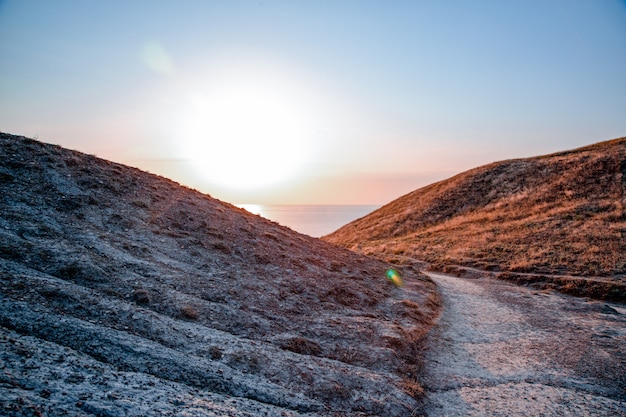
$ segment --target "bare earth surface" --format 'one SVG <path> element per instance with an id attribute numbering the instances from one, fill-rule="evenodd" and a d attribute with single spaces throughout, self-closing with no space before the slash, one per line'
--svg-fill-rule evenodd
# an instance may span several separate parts
<path id="1" fill-rule="evenodd" d="M 161 177 L 98 158 L 21 137 L 0 133 L 0 416 L 96 416 L 100 417 L 189 416 L 274 417 L 295 416 L 408 416 L 417 408 L 421 390 L 417 377 L 421 363 L 421 343 L 439 309 L 434 283 L 415 269 L 398 267 L 406 283 L 401 289 L 384 277 L 388 264 L 309 237 Z"/>
<path id="2" fill-rule="evenodd" d="M 429 335 L 423 383 L 426 393 L 424 412 L 429 417 L 444 416 L 626 416 L 626 306 L 571 297 L 549 292 L 540 292 L 491 279 L 465 279 L 436 274 L 429 274 L 438 285 L 442 295 L 444 307 L 439 323 Z"/>

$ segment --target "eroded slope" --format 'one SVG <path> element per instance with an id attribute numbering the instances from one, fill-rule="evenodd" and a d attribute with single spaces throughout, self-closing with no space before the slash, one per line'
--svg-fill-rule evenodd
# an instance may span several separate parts
<path id="1" fill-rule="evenodd" d="M 384 279 L 387 264 L 308 237 L 160 177 L 66 149 L 7 134 L 0 134 L 0 337 L 3 374 L 0 384 L 0 407 L 10 415 L 47 414 L 102 415 L 282 415 L 347 413 L 353 415 L 405 415 L 416 407 L 420 388 L 416 375 L 421 361 L 420 342 L 438 305 L 431 281 L 410 268 L 403 270 L 406 285 L 400 289 Z"/>

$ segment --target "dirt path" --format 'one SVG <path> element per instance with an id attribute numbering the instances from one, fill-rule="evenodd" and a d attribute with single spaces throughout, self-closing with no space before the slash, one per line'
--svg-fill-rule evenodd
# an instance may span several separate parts
<path id="1" fill-rule="evenodd" d="M 626 416 L 626 306 L 586 300 L 548 292 L 539 292 L 490 279 L 469 280 L 437 274 L 429 274 L 439 286 L 444 302 L 444 309 L 438 325 L 430 334 L 423 379 L 426 392 L 424 408 L 427 416 Z"/>

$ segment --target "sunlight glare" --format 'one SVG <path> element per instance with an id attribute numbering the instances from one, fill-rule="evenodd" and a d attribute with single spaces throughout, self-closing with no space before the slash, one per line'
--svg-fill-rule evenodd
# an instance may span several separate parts
<path id="1" fill-rule="evenodd" d="M 260 189 L 291 180 L 306 164 L 311 155 L 312 145 L 310 106 L 305 95 L 298 95 L 298 91 L 271 77 L 252 74 L 238 74 L 238 76 L 215 80 L 207 89 L 194 91 L 189 94 L 190 112 L 186 116 L 182 141 L 183 151 L 201 176 L 212 183 L 231 189 Z"/>

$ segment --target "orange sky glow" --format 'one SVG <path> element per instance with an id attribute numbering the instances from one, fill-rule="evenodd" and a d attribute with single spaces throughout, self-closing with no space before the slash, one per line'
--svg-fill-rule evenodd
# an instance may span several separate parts
<path id="1" fill-rule="evenodd" d="M 31 1 L 0 0 L 0 131 L 33 137 L 159 174 L 231 203 L 273 204 L 383 204 L 415 189 L 496 160 L 539 155 L 626 135 L 626 5 L 621 1 L 577 2 L 550 0 L 543 2 L 408 2 L 344 1 L 340 2 L 234 1 L 131 2 Z"/>

